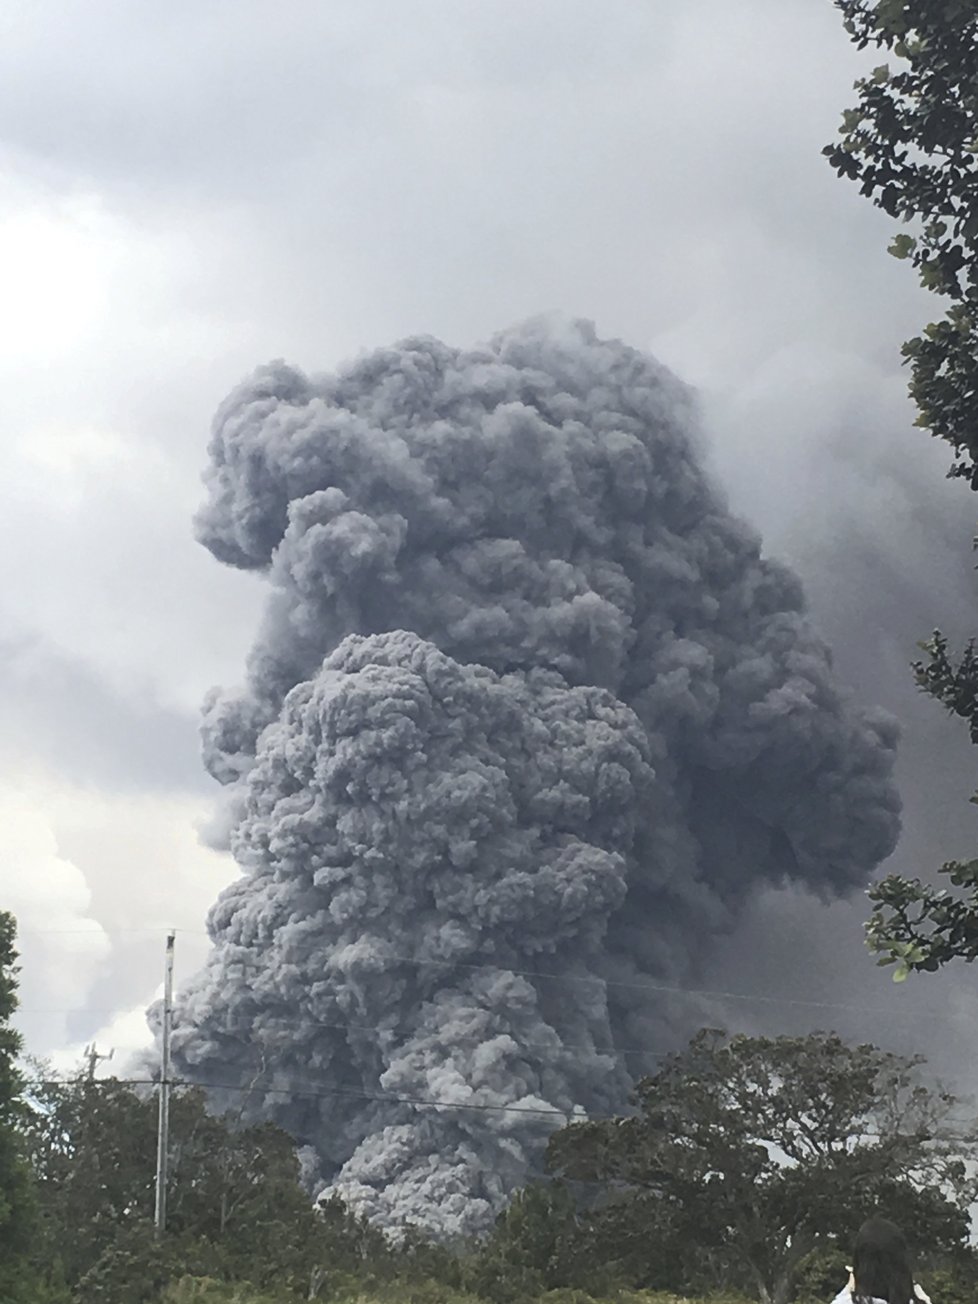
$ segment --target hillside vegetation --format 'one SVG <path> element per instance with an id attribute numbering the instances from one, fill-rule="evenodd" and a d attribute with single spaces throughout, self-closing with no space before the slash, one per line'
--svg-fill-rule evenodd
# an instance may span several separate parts
<path id="1" fill-rule="evenodd" d="M 179 1085 L 171 1098 L 166 1228 L 154 1229 L 157 1104 L 151 1085 L 95 1077 L 90 1066 L 65 1079 L 36 1064 L 25 1078 L 18 1065 L 19 1039 L 9 1024 L 17 994 L 13 923 L 0 913 L 0 1304 L 293 1304 L 314 1299 L 337 1304 L 630 1304 L 827 1304 L 846 1280 L 847 1248 L 857 1225 L 872 1212 L 885 1211 L 915 1234 L 922 1280 L 940 1304 L 966 1304 L 978 1297 L 978 1259 L 970 1239 L 970 1210 L 978 1197 L 975 1128 L 962 1118 L 963 1104 L 925 1078 L 923 1063 L 823 1033 L 797 1038 L 752 1038 L 705 1030 L 637 1085 L 629 1113 L 572 1124 L 553 1133 L 540 1180 L 517 1192 L 486 1233 L 450 1244 L 434 1243 L 416 1226 L 380 1229 L 334 1196 L 314 1203 L 302 1180 L 294 1139 L 262 1119 L 247 1096 L 231 1114 L 215 1115 L 202 1089 Z"/>

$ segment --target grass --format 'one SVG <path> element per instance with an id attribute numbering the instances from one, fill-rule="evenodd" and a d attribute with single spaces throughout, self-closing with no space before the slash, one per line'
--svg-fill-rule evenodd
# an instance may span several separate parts
<path id="1" fill-rule="evenodd" d="M 335 1294 L 325 1291 L 319 1298 L 326 1304 L 486 1304 L 476 1297 L 452 1290 L 437 1282 L 392 1283 L 376 1290 Z M 162 1297 L 160 1304 L 295 1304 L 296 1297 L 288 1292 L 277 1294 L 255 1291 L 252 1287 L 218 1282 L 211 1279 L 187 1277 L 169 1287 Z M 581 1291 L 567 1289 L 548 1292 L 540 1296 L 533 1304 L 752 1304 L 742 1297 L 718 1295 L 693 1299 L 666 1292 L 627 1292 L 606 1301 L 597 1300 Z M 512 1304 L 532 1304 L 521 1300 Z"/>

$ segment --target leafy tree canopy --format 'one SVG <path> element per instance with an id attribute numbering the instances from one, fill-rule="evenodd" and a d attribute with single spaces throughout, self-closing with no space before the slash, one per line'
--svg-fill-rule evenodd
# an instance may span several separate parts
<path id="1" fill-rule="evenodd" d="M 604 1189 L 595 1215 L 605 1237 L 631 1269 L 635 1284 L 659 1284 L 642 1279 L 642 1259 L 664 1242 L 685 1263 L 685 1281 L 696 1285 L 717 1261 L 730 1265 L 726 1279 L 715 1284 L 752 1290 L 767 1304 L 786 1304 L 803 1258 L 828 1237 L 848 1237 L 865 1217 L 881 1206 L 930 1245 L 958 1244 L 967 1236 L 967 1209 L 977 1190 L 965 1160 L 967 1146 L 947 1133 L 953 1098 L 922 1083 L 919 1061 L 902 1059 L 867 1045 L 850 1047 L 833 1034 L 775 1038 L 727 1037 L 707 1029 L 637 1088 L 635 1116 L 575 1124 L 555 1134 L 549 1146 L 549 1165 L 562 1179 Z"/>
<path id="2" fill-rule="evenodd" d="M 838 174 L 857 182 L 863 195 L 907 228 L 895 233 L 888 252 L 913 264 L 922 285 L 946 300 L 945 314 L 902 347 L 911 372 L 910 392 L 918 411 L 917 424 L 944 440 L 952 450 L 950 474 L 978 490 L 978 9 L 973 0 L 836 0 L 847 31 L 859 49 L 874 45 L 892 57 L 856 83 L 857 103 L 844 112 L 839 140 L 823 151 Z M 947 862 L 942 871 L 958 894 L 912 879 L 891 876 L 871 890 L 874 909 L 867 940 L 884 965 L 895 964 L 897 981 L 914 969 L 933 970 L 955 957 L 973 960 L 978 952 L 978 860 Z M 972 741 L 978 743 L 978 653 L 971 642 L 957 663 L 950 655 L 946 638 L 938 631 L 922 646 L 927 658 L 913 666 L 918 685 L 969 724 Z"/>
<path id="3" fill-rule="evenodd" d="M 919 410 L 918 423 L 949 443 L 955 453 L 950 475 L 966 477 L 973 488 L 978 486 L 978 274 L 975 262 L 978 226 L 978 11 L 971 0 L 837 0 L 846 28 L 859 48 L 874 44 L 891 52 L 900 61 L 895 69 L 885 62 L 856 84 L 858 103 L 844 113 L 840 141 L 824 150 L 836 172 L 860 183 L 860 190 L 889 215 L 911 225 L 909 231 L 896 234 L 889 252 L 914 264 L 922 285 L 952 301 L 943 319 L 903 346 L 912 371 L 911 392 Z"/>
<path id="4" fill-rule="evenodd" d="M 22 1152 L 21 1127 L 24 1115 L 23 1084 L 17 1065 L 22 1040 L 10 1022 L 17 1008 L 18 976 L 15 920 L 10 913 L 0 911 L 0 1299 L 15 1300 L 19 1298 L 35 1228 L 35 1209 L 28 1171 Z"/>
<path id="5" fill-rule="evenodd" d="M 61 1082 L 40 1068 L 28 1091 L 32 1108 L 24 1124 L 27 1149 L 43 1223 L 32 1250 L 38 1275 L 89 1300 L 131 1302 L 156 1298 L 163 1284 L 192 1270 L 253 1284 L 259 1290 L 272 1283 L 305 1296 L 313 1282 L 318 1290 L 330 1276 L 353 1272 L 384 1246 L 383 1237 L 336 1200 L 315 1208 L 300 1182 L 293 1140 L 271 1124 L 243 1125 L 239 1118 L 210 1114 L 200 1089 L 180 1089 L 171 1097 L 168 1232 L 162 1245 L 152 1237 L 156 1138 L 156 1098 L 113 1079 L 95 1080 L 84 1072 Z"/>
<path id="6" fill-rule="evenodd" d="M 974 960 L 978 954 L 978 859 L 945 862 L 941 872 L 953 890 L 893 874 L 874 885 L 869 893 L 875 909 L 867 927 L 867 941 L 882 965 L 896 964 L 894 979 L 902 982 L 911 971 L 934 971 L 953 959 Z M 978 745 L 978 653 L 973 642 L 968 645 L 960 662 L 956 665 L 949 654 L 947 641 L 938 630 L 923 647 L 929 660 L 916 662 L 913 668 L 919 686 L 954 714 L 968 720 L 971 741 Z M 978 805 L 978 794 L 971 800 Z"/>
<path id="7" fill-rule="evenodd" d="M 478 1294 L 500 1304 L 533 1298 L 554 1289 L 595 1284 L 595 1268 L 601 1257 L 591 1240 L 586 1222 L 579 1217 L 573 1195 L 562 1183 L 540 1183 L 517 1193 L 498 1219 L 496 1227 L 474 1258 L 468 1281 Z"/>
<path id="8" fill-rule="evenodd" d="M 201 1093 L 182 1089 L 172 1099 L 170 1215 L 166 1236 L 155 1238 L 151 1221 L 156 1102 L 148 1091 L 81 1073 L 61 1082 L 40 1071 L 26 1089 L 31 1110 L 22 1123 L 43 1222 L 34 1239 L 36 1280 L 29 1291 L 0 1296 L 22 1304 L 151 1304 L 165 1300 L 252 1300 L 265 1304 L 312 1299 L 381 1304 L 587 1304 L 596 1293 L 623 1304 L 653 1304 L 649 1288 L 664 1290 L 660 1304 L 701 1296 L 715 1304 L 781 1301 L 797 1276 L 796 1304 L 815 1304 L 838 1284 L 852 1228 L 878 1203 L 943 1255 L 935 1282 L 950 1300 L 973 1298 L 974 1260 L 956 1257 L 967 1228 L 966 1210 L 978 1184 L 971 1146 L 950 1131 L 953 1097 L 923 1082 L 920 1061 L 900 1059 L 868 1046 L 848 1047 L 833 1035 L 770 1039 L 733 1038 L 707 1030 L 639 1086 L 635 1115 L 573 1126 L 552 1138 L 550 1160 L 558 1179 L 518 1193 L 484 1242 L 434 1246 L 409 1229 L 393 1244 L 335 1199 L 315 1208 L 302 1188 L 291 1142 L 275 1128 L 208 1113 Z"/>

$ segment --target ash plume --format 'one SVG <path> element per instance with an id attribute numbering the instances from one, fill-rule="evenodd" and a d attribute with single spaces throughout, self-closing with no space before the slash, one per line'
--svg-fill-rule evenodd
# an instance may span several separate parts
<path id="1" fill-rule="evenodd" d="M 481 1228 L 532 1169 L 548 1131 L 577 1112 L 620 1108 L 630 1081 L 621 1048 L 649 1045 L 669 1027 L 669 1008 L 649 987 L 682 979 L 760 886 L 793 880 L 820 896 L 853 890 L 893 848 L 898 830 L 892 720 L 854 707 L 833 681 L 829 652 L 808 624 L 797 578 L 762 555 L 756 534 L 732 516 L 698 462 L 691 395 L 654 360 L 579 323 L 536 318 L 469 352 L 422 337 L 367 355 L 334 375 L 312 378 L 280 363 L 263 369 L 229 396 L 215 419 L 198 537 L 221 562 L 266 573 L 270 598 L 241 691 L 210 696 L 203 729 L 206 766 L 225 787 L 224 836 L 243 873 L 210 912 L 211 959 L 178 1000 L 173 1046 L 178 1070 L 221 1091 L 250 1085 L 249 1106 L 285 1125 L 302 1145 L 316 1187 L 336 1189 L 389 1226 L 413 1222 L 442 1235 Z"/>

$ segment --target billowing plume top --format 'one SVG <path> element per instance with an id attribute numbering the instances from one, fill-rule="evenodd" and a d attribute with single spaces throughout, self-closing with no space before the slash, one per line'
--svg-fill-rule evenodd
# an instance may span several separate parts
<path id="1" fill-rule="evenodd" d="M 796 879 L 818 893 L 850 890 L 893 848 L 898 828 L 892 721 L 855 709 L 833 681 L 829 653 L 807 624 L 800 585 L 788 570 L 762 557 L 757 536 L 732 516 L 697 462 L 689 393 L 653 360 L 580 324 L 538 318 L 468 352 L 422 337 L 366 356 L 333 376 L 312 379 L 277 363 L 231 394 L 216 416 L 198 535 L 219 560 L 267 573 L 272 595 L 241 693 L 213 693 L 203 722 L 206 764 L 230 790 L 228 842 L 246 873 L 213 910 L 214 956 L 181 1008 L 179 1052 L 188 1071 L 250 1074 L 276 1057 L 270 1012 L 294 1011 L 293 1044 L 354 1098 L 339 1127 L 282 1093 L 264 1103 L 317 1153 L 320 1173 L 393 1222 L 411 1216 L 431 1226 L 450 1202 L 456 1227 L 488 1214 L 531 1163 L 544 1116 L 513 1112 L 526 1097 L 559 1113 L 606 1104 L 627 1080 L 614 1046 L 644 1044 L 668 1019 L 648 993 L 649 978 L 680 977 L 760 882 Z M 434 1106 L 477 1098 L 490 1082 L 499 1111 Z M 487 1188 L 477 1172 L 503 1174 Z"/>
<path id="2" fill-rule="evenodd" d="M 758 537 L 730 514 L 695 459 L 688 392 L 656 362 L 618 342 L 599 340 L 590 324 L 541 318 L 498 336 L 488 348 L 465 352 L 424 337 L 366 356 L 337 375 L 313 381 L 281 363 L 260 371 L 221 406 L 210 445 L 209 498 L 197 521 L 199 537 L 222 561 L 267 570 L 275 590 L 261 636 L 250 657 L 247 693 L 237 699 L 213 698 L 205 726 L 207 764 L 223 782 L 246 770 L 260 728 L 275 718 L 289 689 L 311 676 L 346 634 L 411 629 L 457 659 L 505 672 L 546 666 L 571 683 L 605 685 L 634 707 L 668 757 L 704 776 L 726 775 L 758 817 L 774 829 L 783 818 L 790 851 L 805 861 L 801 875 L 844 889 L 893 846 L 895 797 L 889 787 L 893 723 L 852 714 L 833 683 L 829 654 L 804 620 L 801 586 L 787 569 L 761 557 Z M 848 803 L 866 814 L 838 840 L 819 813 L 857 779 L 867 801 Z M 774 875 L 794 868 L 783 855 Z"/>
<path id="3" fill-rule="evenodd" d="M 539 320 L 498 338 L 489 349 L 464 353 L 423 337 L 368 356 L 339 375 L 313 383 L 282 364 L 265 370 L 231 396 L 219 412 L 210 448 L 209 502 L 198 518 L 199 537 L 216 556 L 241 567 L 268 568 L 288 605 L 293 633 L 285 647 L 272 637 L 254 674 L 260 693 L 305 676 L 344 633 L 409 628 L 431 638 L 452 655 L 499 670 L 549 664 L 573 681 L 618 685 L 644 619 L 643 588 L 686 585 L 713 559 L 697 555 L 690 532 L 717 509 L 687 445 L 684 390 L 659 367 L 632 350 L 597 340 L 591 327 L 579 323 L 556 332 Z M 727 567 L 756 552 L 755 538 L 723 514 L 696 542 L 724 551 Z"/>

